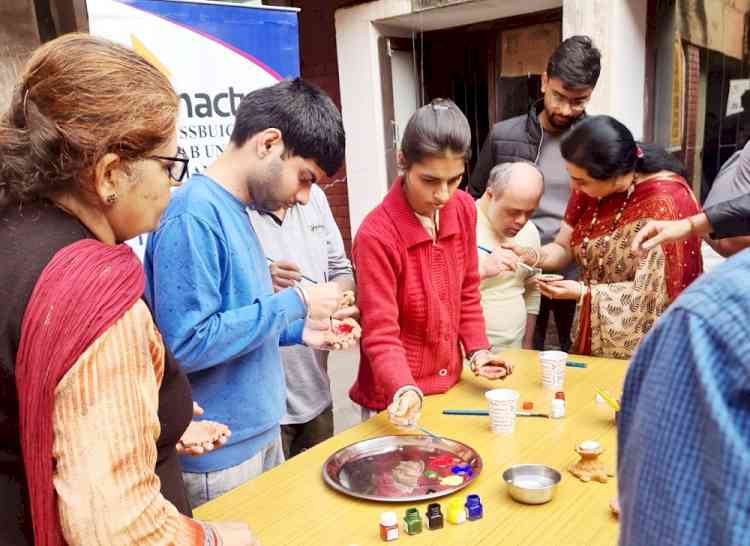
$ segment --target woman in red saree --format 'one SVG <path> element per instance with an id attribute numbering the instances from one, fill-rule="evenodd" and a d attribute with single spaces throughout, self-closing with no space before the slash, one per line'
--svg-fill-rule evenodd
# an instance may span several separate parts
<path id="1" fill-rule="evenodd" d="M 179 183 L 187 172 L 187 160 L 178 156 L 176 140 L 177 95 L 164 75 L 133 51 L 105 40 L 85 35 L 69 34 L 45 44 L 32 55 L 18 81 L 8 110 L 0 118 L 0 373 L 0 501 L 7 525 L 2 527 L 2 543 L 40 546 L 81 545 L 199 545 L 220 543 L 245 546 L 255 544 L 247 525 L 198 522 L 180 504 L 185 495 L 179 468 L 168 463 L 176 460 L 176 445 L 191 419 L 192 405 L 189 387 L 168 357 L 149 310 L 143 301 L 144 273 L 135 253 L 121 242 L 154 229 L 170 198 L 170 186 Z"/>
<path id="2" fill-rule="evenodd" d="M 631 253 L 631 243 L 637 232 L 650 220 L 674 220 L 697 214 L 699 207 L 685 179 L 683 166 L 663 150 L 654 146 L 637 143 L 625 125 L 608 116 L 595 116 L 582 121 L 562 139 L 561 152 L 567 164 L 573 191 L 558 237 L 542 249 L 541 264 L 545 271 L 559 270 L 574 259 L 580 267 L 580 281 L 539 282 L 542 293 L 550 298 L 577 300 L 577 308 L 573 331 L 573 353 L 627 359 L 633 354 L 641 339 L 667 307 L 702 271 L 700 240 L 696 237 L 658 247 L 641 257 Z"/>

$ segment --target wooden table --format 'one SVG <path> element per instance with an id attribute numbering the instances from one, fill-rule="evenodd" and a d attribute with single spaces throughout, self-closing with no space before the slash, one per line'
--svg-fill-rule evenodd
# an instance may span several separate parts
<path id="1" fill-rule="evenodd" d="M 442 409 L 461 408 L 487 409 L 483 393 L 494 386 L 513 388 L 521 393 L 519 401 L 532 400 L 536 411 L 548 411 L 549 391 L 542 390 L 537 352 L 520 350 L 504 353 L 515 365 L 514 374 L 505 382 L 490 382 L 465 372 L 461 382 L 448 393 L 426 398 L 420 424 L 432 432 L 466 443 L 478 451 L 484 462 L 483 472 L 472 485 L 454 495 L 463 498 L 470 493 L 480 494 L 484 508 L 484 519 L 457 525 L 448 524 L 442 529 L 409 536 L 402 532 L 397 543 L 405 545 L 527 545 L 531 546 L 617 544 L 618 524 L 607 506 L 616 492 L 616 481 L 583 483 L 567 472 L 567 467 L 579 459 L 573 448 L 581 441 L 591 439 L 599 441 L 605 450 L 601 458 L 616 470 L 616 434 L 612 409 L 595 401 L 595 387 L 602 387 L 615 394 L 620 394 L 627 362 L 576 356 L 570 359 L 588 363 L 587 369 L 567 368 L 565 386 L 567 413 L 565 419 L 518 418 L 514 435 L 495 435 L 490 431 L 488 417 L 441 415 Z M 386 504 L 353 499 L 329 489 L 322 480 L 321 467 L 326 458 L 340 448 L 365 438 L 398 433 L 382 414 L 346 431 L 196 510 L 196 517 L 205 520 L 237 520 L 247 522 L 266 546 L 337 546 L 382 544 L 379 535 L 379 514 L 387 510 L 395 511 L 401 522 L 406 508 L 416 506 L 423 515 L 428 503 Z M 563 476 L 553 500 L 549 504 L 534 506 L 518 504 L 509 497 L 500 476 L 505 467 L 521 463 L 543 463 L 560 470 Z M 444 511 L 449 497 L 439 499 Z"/>

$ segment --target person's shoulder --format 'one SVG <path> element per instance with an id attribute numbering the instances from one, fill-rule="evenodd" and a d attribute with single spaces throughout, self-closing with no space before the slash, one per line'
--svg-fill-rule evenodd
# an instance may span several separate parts
<path id="1" fill-rule="evenodd" d="M 476 202 L 470 194 L 463 190 L 458 190 L 454 193 L 458 206 L 463 210 L 472 210 L 475 214 L 477 206 Z"/>
<path id="2" fill-rule="evenodd" d="M 327 195 L 323 189 L 317 184 L 312 184 L 310 191 L 310 198 L 309 203 L 317 205 L 324 203 L 328 203 Z"/>
<path id="3" fill-rule="evenodd" d="M 221 189 L 210 179 L 203 175 L 193 175 L 185 185 L 173 192 L 169 205 L 162 217 L 159 228 L 175 219 L 180 218 L 185 222 L 198 221 L 209 225 L 212 229 L 221 231 L 221 221 L 222 209 L 226 207 L 224 201 L 232 198 L 220 194 L 226 190 Z"/>
<path id="4" fill-rule="evenodd" d="M 393 229 L 393 223 L 382 202 L 366 214 L 359 227 L 355 239 L 364 236 L 378 238 L 379 234 L 386 233 L 391 233 Z"/>
<path id="5" fill-rule="evenodd" d="M 371 245 L 376 244 L 380 246 L 384 246 L 393 247 L 400 238 L 399 232 L 385 206 L 381 203 L 368 213 L 365 217 L 357 230 L 354 240 L 354 246 Z"/>
<path id="6" fill-rule="evenodd" d="M 319 214 L 323 214 L 326 210 L 330 209 L 330 204 L 327 196 L 324 190 L 318 184 L 312 184 L 310 191 L 310 197 L 307 204 L 303 207 L 308 210 L 313 210 Z"/>
<path id="7" fill-rule="evenodd" d="M 209 179 L 202 175 L 192 175 L 185 184 L 172 192 L 169 204 L 161 219 L 165 219 L 177 216 L 187 211 L 195 211 L 203 209 L 206 203 L 211 201 L 210 196 Z"/>
<path id="8" fill-rule="evenodd" d="M 493 127 L 491 133 L 494 136 L 501 136 L 505 134 L 509 131 L 512 131 L 521 128 L 525 129 L 528 117 L 526 113 L 497 122 Z"/>
<path id="9" fill-rule="evenodd" d="M 488 138 L 495 142 L 526 142 L 528 135 L 528 114 L 523 114 L 499 122 L 494 125 L 491 130 Z"/>

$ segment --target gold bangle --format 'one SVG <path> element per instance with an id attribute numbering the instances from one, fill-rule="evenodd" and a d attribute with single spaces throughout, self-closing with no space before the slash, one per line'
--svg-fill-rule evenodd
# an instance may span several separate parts
<path id="1" fill-rule="evenodd" d="M 532 251 L 533 251 L 535 256 L 535 260 L 531 267 L 535 268 L 539 266 L 539 265 L 542 260 L 541 250 L 539 250 L 533 247 L 530 247 Z"/>
<path id="2" fill-rule="evenodd" d="M 696 230 L 696 226 L 692 217 L 688 215 L 687 219 L 690 225 L 690 232 L 688 233 L 693 234 Z"/>

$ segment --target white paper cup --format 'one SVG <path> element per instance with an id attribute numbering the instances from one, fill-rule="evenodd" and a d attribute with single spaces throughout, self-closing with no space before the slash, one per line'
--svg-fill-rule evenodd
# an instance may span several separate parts
<path id="1" fill-rule="evenodd" d="M 490 425 L 493 432 L 503 434 L 509 434 L 514 432 L 515 426 L 517 406 L 517 401 L 520 395 L 517 391 L 510 389 L 493 389 L 485 393 L 489 407 Z"/>
<path id="2" fill-rule="evenodd" d="M 541 373 L 541 378 L 542 384 L 545 389 L 550 389 L 561 390 L 564 386 L 565 371 L 568 354 L 561 351 L 544 351 L 539 353 Z"/>

